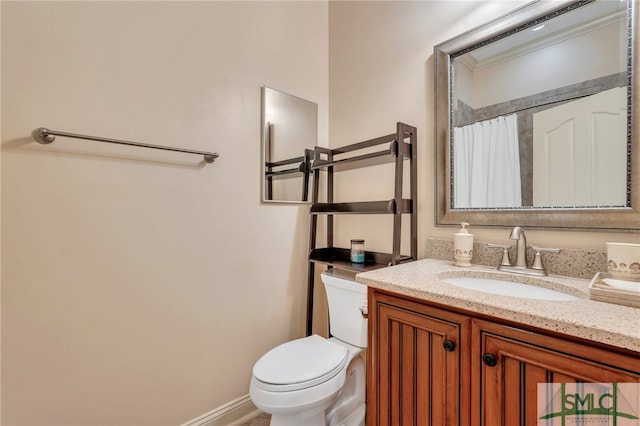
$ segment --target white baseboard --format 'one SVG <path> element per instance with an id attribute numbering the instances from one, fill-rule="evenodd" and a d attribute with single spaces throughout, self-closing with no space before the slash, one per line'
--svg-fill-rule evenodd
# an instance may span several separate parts
<path id="1" fill-rule="evenodd" d="M 248 394 L 213 410 L 197 418 L 185 423 L 180 426 L 238 426 L 259 415 L 261 412 L 252 402 Z"/>

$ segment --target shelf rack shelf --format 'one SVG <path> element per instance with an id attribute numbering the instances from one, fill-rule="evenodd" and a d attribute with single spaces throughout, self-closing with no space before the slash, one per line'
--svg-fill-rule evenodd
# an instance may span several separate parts
<path id="1" fill-rule="evenodd" d="M 274 179 L 302 177 L 301 201 L 308 201 L 309 178 L 311 171 L 311 160 L 314 154 L 313 150 L 305 149 L 304 156 L 291 158 L 278 161 L 266 161 L 264 164 L 265 168 L 265 197 L 268 201 L 273 199 L 273 193 Z M 279 167 L 294 165 L 284 170 Z"/>
<path id="2" fill-rule="evenodd" d="M 313 203 L 310 209 L 310 213 L 315 215 L 322 214 L 395 214 L 396 212 L 405 213 L 410 213 L 412 209 L 412 200 L 406 199 L 400 200 L 399 209 L 395 199 L 390 200 L 340 203 Z"/>
<path id="3" fill-rule="evenodd" d="M 350 257 L 350 249 L 334 247 L 322 248 L 312 250 L 309 256 L 310 262 L 328 265 L 334 267 L 355 272 L 363 272 L 383 268 L 392 265 L 392 257 L 389 253 L 384 253 L 365 251 L 365 262 L 360 264 L 351 262 Z M 412 260 L 411 256 L 401 256 L 398 263 L 400 263 Z"/>
<path id="4" fill-rule="evenodd" d="M 314 174 L 311 213 L 307 305 L 307 335 L 312 334 L 313 310 L 313 299 L 315 279 L 315 264 L 321 264 L 354 272 L 365 272 L 417 259 L 417 182 L 416 153 L 417 131 L 415 127 L 398 122 L 395 133 L 337 148 L 315 147 L 311 169 Z M 333 216 L 345 214 L 372 214 L 393 216 L 393 233 L 391 250 L 387 253 L 366 251 L 364 264 L 351 263 L 350 258 L 350 249 L 333 247 Z M 334 172 L 378 165 L 385 163 L 394 163 L 394 198 L 388 200 L 349 202 L 334 202 Z M 401 255 L 401 228 L 403 215 L 410 215 L 410 255 Z M 318 216 L 326 216 L 326 247 L 316 248 Z M 321 171 L 327 174 L 326 202 L 319 202 L 319 184 Z M 403 188 L 405 183 L 404 164 L 408 159 L 409 165 L 409 198 L 403 198 Z"/>

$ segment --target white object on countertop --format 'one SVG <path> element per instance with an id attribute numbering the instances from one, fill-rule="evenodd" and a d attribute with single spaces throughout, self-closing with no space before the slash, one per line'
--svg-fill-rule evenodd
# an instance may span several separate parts
<path id="1" fill-rule="evenodd" d="M 640 293 L 640 281 L 632 281 L 622 280 L 611 278 L 605 278 L 601 281 L 610 286 L 627 290 L 635 291 Z"/>
<path id="2" fill-rule="evenodd" d="M 454 265 L 459 266 L 471 266 L 470 260 L 471 261 L 473 254 L 473 244 L 474 236 L 468 232 L 467 227 L 470 223 L 462 222 L 462 227 L 458 233 L 454 234 L 454 258 L 455 260 Z"/>
<path id="3" fill-rule="evenodd" d="M 607 254 L 607 264 L 608 272 L 615 278 L 624 280 L 631 279 L 640 280 L 640 244 L 628 243 L 606 242 Z"/>

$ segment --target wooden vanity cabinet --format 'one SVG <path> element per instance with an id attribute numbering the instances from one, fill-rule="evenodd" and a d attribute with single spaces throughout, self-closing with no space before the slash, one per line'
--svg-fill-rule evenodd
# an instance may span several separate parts
<path id="1" fill-rule="evenodd" d="M 397 425 L 436 426 L 468 425 L 468 419 L 461 419 L 461 413 L 469 413 L 469 366 L 470 318 L 381 292 L 369 290 L 369 333 L 367 411 L 367 425 Z"/>
<path id="2" fill-rule="evenodd" d="M 584 382 L 617 383 L 640 382 L 640 353 L 605 348 L 601 345 L 580 342 L 557 335 L 541 333 L 474 317 L 401 296 L 369 288 L 369 337 L 367 397 L 367 426 L 425 425 L 432 426 L 534 426 L 538 424 L 537 383 L 567 383 Z"/>
<path id="3" fill-rule="evenodd" d="M 622 354 L 587 344 L 583 344 L 502 325 L 492 322 L 474 319 L 472 323 L 472 351 L 471 362 L 472 380 L 472 410 L 471 417 L 473 426 L 517 425 L 526 426 L 538 424 L 537 389 L 539 383 L 573 383 L 580 382 L 603 383 L 640 383 L 640 357 Z"/>

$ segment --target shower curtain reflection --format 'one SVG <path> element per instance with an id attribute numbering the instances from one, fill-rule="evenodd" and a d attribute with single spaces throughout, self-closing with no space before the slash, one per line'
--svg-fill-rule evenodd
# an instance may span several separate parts
<path id="1" fill-rule="evenodd" d="M 521 186 L 517 123 L 517 116 L 513 114 L 508 116 L 503 116 L 454 129 L 453 149 L 455 162 L 453 166 L 453 190 L 454 208 L 509 208 L 521 206 Z"/>

